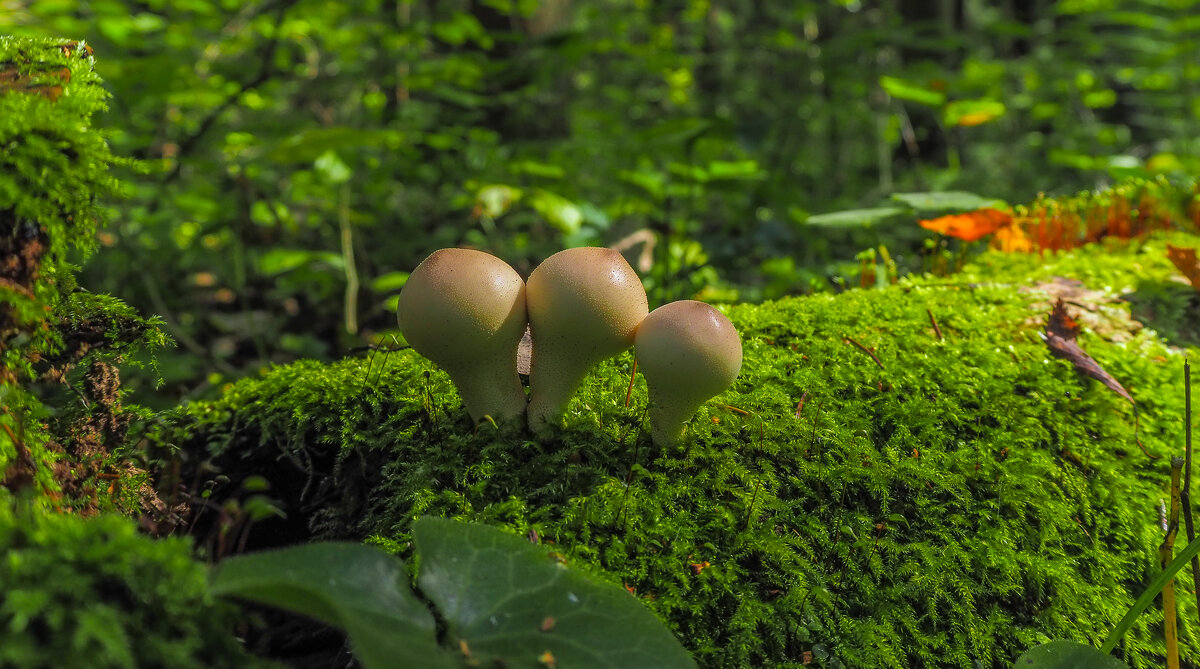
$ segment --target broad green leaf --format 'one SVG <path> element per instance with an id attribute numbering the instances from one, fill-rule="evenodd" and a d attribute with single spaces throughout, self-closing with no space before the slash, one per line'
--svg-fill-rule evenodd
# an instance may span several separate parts
<path id="1" fill-rule="evenodd" d="M 1019 657 L 1014 665 L 1014 669 L 1128 669 L 1127 665 L 1091 646 L 1068 640 L 1055 640 L 1029 649 Z"/>
<path id="2" fill-rule="evenodd" d="M 403 287 L 410 276 L 409 272 L 396 271 L 383 274 L 372 280 L 371 287 L 375 292 L 384 293 L 397 290 Z"/>
<path id="3" fill-rule="evenodd" d="M 258 263 L 259 270 L 264 274 L 269 275 L 281 274 L 304 266 L 321 262 L 325 263 L 336 269 L 341 270 L 344 266 L 344 261 L 341 255 L 333 252 L 327 252 L 296 249 L 279 248 L 268 251 L 259 258 Z"/>
<path id="4" fill-rule="evenodd" d="M 578 207 L 570 201 L 552 192 L 541 189 L 536 189 L 527 197 L 527 202 L 548 222 L 565 233 L 570 234 L 577 232 L 582 224 L 583 216 Z"/>
<path id="5" fill-rule="evenodd" d="M 891 76 L 882 76 L 879 80 L 880 86 L 891 96 L 898 99 L 910 101 L 933 107 L 941 106 L 945 101 L 945 94 L 941 92 L 914 82 Z"/>
<path id="6" fill-rule="evenodd" d="M 889 218 L 900 215 L 910 213 L 907 209 L 896 207 L 877 207 L 833 212 L 812 216 L 806 219 L 805 224 L 827 227 L 869 226 Z"/>
<path id="7" fill-rule="evenodd" d="M 920 212 L 957 212 L 972 211 L 983 208 L 1003 206 L 1004 201 L 993 198 L 989 198 L 965 191 L 946 191 L 942 192 L 923 192 L 893 193 L 891 198 L 908 206 Z"/>
<path id="8" fill-rule="evenodd" d="M 353 543 L 318 543 L 228 558 L 217 566 L 212 579 L 212 593 L 285 609 L 346 630 L 357 659 L 368 669 L 389 669 L 408 666 L 416 667 L 447 668 L 456 666 L 436 643 L 433 616 L 411 591 L 403 563 L 378 548 Z"/>
<path id="9" fill-rule="evenodd" d="M 552 658 L 555 666 L 621 669 L 695 667 L 694 662 L 662 623 L 637 600 L 618 586 L 591 582 L 581 574 L 551 560 L 543 550 L 520 538 L 489 527 L 426 517 L 414 523 L 413 536 L 420 563 L 417 584 L 423 594 L 435 605 L 446 623 L 451 640 L 462 640 L 475 658 L 489 667 L 494 659 L 509 667 L 536 667 L 539 657 Z"/>

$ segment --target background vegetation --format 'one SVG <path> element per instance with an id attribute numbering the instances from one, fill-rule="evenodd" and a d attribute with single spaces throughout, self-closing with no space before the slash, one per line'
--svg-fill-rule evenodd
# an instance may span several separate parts
<path id="1" fill-rule="evenodd" d="M 160 406 L 208 393 L 232 378 L 299 357 L 331 358 L 380 339 L 393 327 L 392 299 L 411 268 L 434 248 L 466 244 L 493 251 L 524 272 L 564 245 L 622 244 L 644 275 L 654 303 L 696 294 L 708 300 L 754 300 L 833 287 L 857 252 L 886 243 L 903 268 L 919 267 L 925 233 L 903 215 L 866 227 L 811 226 L 809 215 L 875 204 L 896 191 L 960 189 L 1017 202 L 1103 184 L 1118 174 L 1196 171 L 1200 109 L 1200 3 L 1195 0 L 971 0 L 738 2 L 715 0 L 365 0 L 351 4 L 311 0 L 96 0 L 0 0 L 0 32 L 86 39 L 100 56 L 95 67 L 113 94 L 106 125 L 115 154 L 139 158 L 142 172 L 128 175 L 129 198 L 114 207 L 101 253 L 80 278 L 92 291 L 114 293 L 142 313 L 161 315 L 180 346 L 159 356 L 167 388 L 140 400 Z"/>

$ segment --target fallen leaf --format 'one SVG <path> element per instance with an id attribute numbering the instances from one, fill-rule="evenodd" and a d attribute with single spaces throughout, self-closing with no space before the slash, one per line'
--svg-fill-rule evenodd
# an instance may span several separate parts
<path id="1" fill-rule="evenodd" d="M 1065 359 L 1072 363 L 1076 370 L 1099 381 L 1132 404 L 1134 400 L 1118 381 L 1109 374 L 1074 341 L 1080 327 L 1066 312 L 1065 306 L 1062 300 L 1058 299 L 1048 319 L 1044 339 L 1052 354 Z"/>
<path id="2" fill-rule="evenodd" d="M 930 230 L 966 241 L 975 241 L 1002 228 L 1011 224 L 1012 220 L 1011 214 L 994 208 L 983 208 L 974 211 L 943 216 L 933 219 L 919 221 L 919 225 Z"/>
<path id="3" fill-rule="evenodd" d="M 1005 252 L 1023 252 L 1027 253 L 1033 250 L 1032 242 L 1025 234 L 1019 225 L 1009 225 L 997 229 L 993 238 L 992 245 L 999 250 Z"/>
<path id="4" fill-rule="evenodd" d="M 1197 250 L 1193 248 L 1176 247 L 1167 243 L 1167 257 L 1184 275 L 1190 281 L 1193 288 L 1200 292 L 1200 261 L 1197 257 Z"/>

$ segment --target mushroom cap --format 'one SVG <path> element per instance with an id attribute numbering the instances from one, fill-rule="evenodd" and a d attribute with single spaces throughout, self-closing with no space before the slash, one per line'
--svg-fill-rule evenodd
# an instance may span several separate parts
<path id="1" fill-rule="evenodd" d="M 411 274 L 399 297 L 397 316 L 399 327 L 406 340 L 417 352 L 449 370 L 497 355 L 500 350 L 513 356 L 526 325 L 525 284 L 515 270 L 502 260 L 485 252 L 468 249 L 449 248 L 436 251 L 419 264 Z"/>
<path id="2" fill-rule="evenodd" d="M 635 354 L 639 368 L 647 380 L 653 397 L 680 405 L 691 405 L 691 412 L 703 402 L 725 390 L 737 377 L 742 363 L 742 344 L 736 329 L 724 315 L 708 304 L 692 300 L 682 300 L 662 305 L 649 314 L 638 329 L 635 344 Z"/>
<path id="3" fill-rule="evenodd" d="M 536 267 L 527 280 L 526 296 L 533 342 L 533 360 L 536 368 L 539 348 L 565 346 L 578 353 L 579 357 L 593 358 L 593 362 L 621 353 L 632 345 L 637 328 L 648 312 L 648 299 L 639 277 L 621 254 L 611 248 L 595 247 L 577 247 L 555 253 Z"/>

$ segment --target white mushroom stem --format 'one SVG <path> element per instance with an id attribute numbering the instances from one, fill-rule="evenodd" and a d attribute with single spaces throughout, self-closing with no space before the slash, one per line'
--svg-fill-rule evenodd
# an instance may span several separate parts
<path id="1" fill-rule="evenodd" d="M 647 296 L 639 278 L 620 253 L 609 248 L 581 247 L 558 252 L 545 260 L 532 272 L 527 282 L 527 299 L 532 339 L 530 386 L 529 425 L 534 432 L 544 432 L 560 415 L 587 372 L 600 361 L 619 354 L 631 347 L 638 326 L 648 313 Z"/>
<path id="2" fill-rule="evenodd" d="M 723 314 L 705 303 L 684 299 L 664 305 L 651 312 L 639 327 L 634 345 L 638 367 L 647 381 L 649 393 L 649 416 L 653 441 L 658 446 L 671 446 L 679 443 L 683 426 L 703 403 L 728 388 L 739 374 L 742 358 L 741 340 L 735 328 Z"/>
<path id="3" fill-rule="evenodd" d="M 526 409 L 526 397 L 516 369 L 517 347 L 526 329 L 525 284 L 515 270 L 499 258 L 480 251 L 464 249 L 442 249 L 431 254 L 410 275 L 399 298 L 397 316 L 401 332 L 412 348 L 445 370 L 458 390 L 466 408 L 474 420 L 479 421 L 486 415 L 498 420 L 520 416 Z"/>

